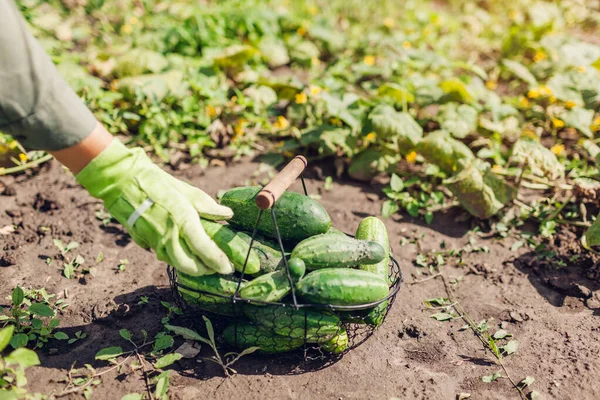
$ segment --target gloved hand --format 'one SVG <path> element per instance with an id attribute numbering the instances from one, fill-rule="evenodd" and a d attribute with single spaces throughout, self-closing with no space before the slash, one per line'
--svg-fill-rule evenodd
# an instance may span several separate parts
<path id="1" fill-rule="evenodd" d="M 144 248 L 153 248 L 158 259 L 168 263 L 181 272 L 194 276 L 210 274 L 217 272 L 223 274 L 233 273 L 233 266 L 221 249 L 207 235 L 201 224 L 200 217 L 213 220 L 224 220 L 232 217 L 233 213 L 230 208 L 219 205 L 206 193 L 173 177 L 156 166 L 146 155 L 142 149 L 128 149 L 118 139 L 114 139 L 109 146 L 76 175 L 77 181 L 85 187 L 91 195 L 104 201 L 105 209 L 123 225 L 136 243 Z"/>

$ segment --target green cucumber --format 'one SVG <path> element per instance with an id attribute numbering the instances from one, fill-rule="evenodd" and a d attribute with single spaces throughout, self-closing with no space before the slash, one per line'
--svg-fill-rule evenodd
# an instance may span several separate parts
<path id="1" fill-rule="evenodd" d="M 325 209 L 316 201 L 304 195 L 292 192 L 285 192 L 277 201 L 274 206 L 275 214 L 281 237 L 284 241 L 298 242 L 309 237 L 326 232 L 331 227 L 331 220 Z M 227 222 L 245 230 L 252 230 L 256 223 L 260 211 L 253 200 L 261 189 L 260 187 L 239 187 L 228 191 L 221 197 L 221 204 L 230 207 L 235 215 Z M 271 238 L 277 238 L 274 224 L 269 211 L 264 213 L 257 228 L 260 233 Z"/>
<path id="2" fill-rule="evenodd" d="M 388 299 L 377 306 L 370 310 L 370 312 L 365 316 L 364 321 L 368 324 L 374 327 L 379 327 L 383 322 L 387 313 Z"/>
<path id="3" fill-rule="evenodd" d="M 388 293 L 388 285 L 381 277 L 370 272 L 361 270 L 344 268 L 324 268 L 310 273 L 302 279 L 296 285 L 296 293 L 306 300 L 314 303 L 345 306 L 346 305 L 360 305 L 375 302 L 386 297 Z"/>
<path id="4" fill-rule="evenodd" d="M 265 306 L 245 305 L 243 309 L 244 315 L 251 321 L 277 334 L 294 338 L 304 339 L 306 334 L 306 341 L 310 343 L 321 343 L 326 341 L 337 334 L 341 328 L 341 322 L 339 318 L 330 312 L 322 312 L 309 310 L 301 308 L 296 310 L 291 306 Z"/>
<path id="5" fill-rule="evenodd" d="M 265 273 L 272 272 L 283 267 L 281 251 L 278 247 L 261 237 L 255 237 L 252 243 L 252 249 L 258 256 L 260 260 L 260 273 Z M 244 232 L 238 232 L 238 236 L 242 238 L 249 246 L 252 240 L 250 235 Z"/>
<path id="6" fill-rule="evenodd" d="M 356 266 L 360 264 L 375 264 L 381 262 L 385 257 L 386 251 L 379 243 L 354 239 L 350 237 L 333 234 L 322 234 L 304 240 L 297 245 L 292 252 L 292 257 L 302 259 L 305 263 L 308 269 L 315 269 L 335 267 L 341 267 Z"/>
<path id="7" fill-rule="evenodd" d="M 248 283 L 240 292 L 240 296 L 243 298 L 254 300 L 270 302 L 278 301 L 279 300 L 288 294 L 291 288 L 286 271 L 282 269 L 259 276 Z"/>
<path id="8" fill-rule="evenodd" d="M 348 349 L 349 342 L 349 338 L 346 330 L 342 327 L 340 332 L 335 336 L 330 339 L 320 347 L 325 351 L 335 354 L 340 354 L 344 352 L 344 351 Z"/>
<path id="9" fill-rule="evenodd" d="M 306 267 L 304 262 L 302 259 L 296 258 L 292 258 L 287 262 L 290 273 L 293 279 L 297 281 L 303 277 L 306 271 Z"/>
<path id="10" fill-rule="evenodd" d="M 236 271 L 242 272 L 248 254 L 249 246 L 240 236 L 240 234 L 235 232 L 226 226 L 217 222 L 201 219 L 201 222 L 207 234 L 226 255 L 233 264 Z M 244 272 L 248 274 L 254 274 L 260 271 L 260 260 L 258 255 L 252 249 Z"/>
<path id="11" fill-rule="evenodd" d="M 198 306 L 200 309 L 223 315 L 233 316 L 238 313 L 235 308 L 230 297 L 235 295 L 239 278 L 232 275 L 224 275 L 216 274 L 193 277 L 179 272 L 177 272 L 177 283 L 195 290 L 190 290 L 178 285 L 178 290 L 183 298 L 188 304 Z M 240 287 L 243 288 L 247 282 L 242 281 Z M 216 294 L 199 293 L 195 291 L 196 290 Z"/>
<path id="12" fill-rule="evenodd" d="M 342 235 L 347 236 L 345 233 L 338 229 L 332 226 L 332 227 L 328 228 L 330 229 L 326 232 L 326 234 L 337 235 Z"/>
<path id="13" fill-rule="evenodd" d="M 385 225 L 382 221 L 375 217 L 370 216 L 362 220 L 357 229 L 356 234 L 356 239 L 376 242 L 381 245 L 385 252 L 385 257 L 377 263 L 373 264 L 361 264 L 359 268 L 366 271 L 372 272 L 381 276 L 384 280 L 389 282 L 389 244 L 388 233 Z"/>
<path id="14" fill-rule="evenodd" d="M 258 326 L 247 323 L 235 323 L 226 327 L 222 333 L 222 337 L 225 343 L 238 349 L 242 350 L 255 346 L 259 347 L 261 352 L 266 353 L 279 353 L 293 350 L 303 345 L 304 341 L 302 338 L 295 338 L 287 336 L 280 336 L 273 333 L 268 330 Z"/>

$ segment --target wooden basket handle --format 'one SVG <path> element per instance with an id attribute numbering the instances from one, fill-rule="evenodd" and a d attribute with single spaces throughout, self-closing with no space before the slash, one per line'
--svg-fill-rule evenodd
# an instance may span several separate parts
<path id="1" fill-rule="evenodd" d="M 304 170 L 307 165 L 307 161 L 305 157 L 298 155 L 287 164 L 262 190 L 258 194 L 255 198 L 256 205 L 261 209 L 265 210 L 271 208 L 278 199 L 282 195 Z"/>

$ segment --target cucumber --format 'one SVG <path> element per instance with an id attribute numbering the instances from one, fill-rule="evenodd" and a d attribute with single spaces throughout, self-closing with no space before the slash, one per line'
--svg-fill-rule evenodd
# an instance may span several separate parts
<path id="1" fill-rule="evenodd" d="M 255 346 L 259 347 L 261 352 L 266 353 L 279 353 L 293 350 L 303 345 L 304 341 L 302 338 L 295 338 L 287 336 L 280 336 L 273 333 L 268 330 L 258 326 L 247 323 L 235 323 L 226 327 L 222 333 L 222 337 L 225 343 L 240 350 Z"/>
<path id="2" fill-rule="evenodd" d="M 364 321 L 368 324 L 374 327 L 379 327 L 383 322 L 387 313 L 388 299 L 377 306 L 370 310 L 370 312 L 365 316 Z"/>
<path id="3" fill-rule="evenodd" d="M 337 335 L 333 337 L 321 346 L 322 350 L 335 354 L 339 354 L 344 352 L 348 348 L 349 342 L 349 338 L 346 329 L 342 328 L 342 330 Z"/>
<path id="4" fill-rule="evenodd" d="M 274 209 L 281 238 L 286 241 L 297 242 L 309 237 L 326 232 L 331 227 L 331 220 L 325 209 L 316 201 L 304 195 L 291 192 L 285 192 L 274 205 Z M 256 222 L 260 210 L 253 200 L 261 189 L 260 187 L 239 187 L 228 191 L 221 197 L 221 204 L 230 207 L 235 215 L 227 222 L 245 230 L 252 230 Z M 260 233 L 270 238 L 277 238 L 274 225 L 269 212 L 265 212 L 257 228 Z"/>
<path id="5" fill-rule="evenodd" d="M 330 229 L 326 232 L 326 234 L 339 235 L 347 236 L 345 233 L 338 229 L 332 226 L 332 227 L 328 228 Z"/>
<path id="6" fill-rule="evenodd" d="M 235 294 L 238 284 L 238 278 L 232 275 L 226 275 L 214 274 L 195 277 L 177 272 L 177 282 L 192 289 L 215 294 L 200 293 L 178 286 L 178 289 L 184 301 L 191 305 L 194 305 L 203 310 L 223 315 L 231 316 L 239 314 L 239 310 L 235 308 L 230 297 Z M 243 288 L 247 282 L 242 282 L 240 287 Z"/>
<path id="7" fill-rule="evenodd" d="M 273 272 L 262 275 L 249 282 L 240 292 L 240 296 L 247 299 L 270 302 L 278 301 L 286 295 L 287 295 L 291 289 L 286 270 L 278 270 Z"/>
<path id="8" fill-rule="evenodd" d="M 356 269 L 338 268 L 326 268 L 311 272 L 296 284 L 296 292 L 306 300 L 314 303 L 336 305 L 360 305 L 375 302 L 386 297 L 388 293 L 388 284 L 381 277 L 370 272 Z"/>
<path id="9" fill-rule="evenodd" d="M 341 327 L 341 322 L 339 318 L 332 313 L 307 310 L 302 308 L 297 310 L 290 306 L 263 306 L 245 305 L 243 309 L 244 315 L 251 321 L 277 334 L 299 339 L 304 339 L 306 335 L 306 341 L 310 343 L 322 343 L 337 335 Z"/>
<path id="10" fill-rule="evenodd" d="M 281 269 L 283 265 L 281 252 L 279 248 L 265 239 L 260 237 L 255 237 L 252 243 L 252 249 L 258 256 L 260 260 L 260 269 L 259 273 L 265 273 L 272 272 L 278 269 Z M 244 232 L 238 232 L 238 236 L 242 238 L 249 246 L 252 240 L 250 235 Z"/>
<path id="11" fill-rule="evenodd" d="M 201 222 L 207 234 L 227 256 L 234 266 L 236 271 L 242 272 L 248 254 L 249 246 L 240 236 L 240 234 L 235 232 L 226 226 L 217 222 L 201 219 Z M 248 274 L 254 274 L 260 271 L 260 260 L 258 255 L 252 249 L 244 272 Z"/>
<path id="12" fill-rule="evenodd" d="M 305 264 L 303 260 L 298 258 L 292 258 L 288 261 L 288 265 L 292 278 L 296 281 L 300 279 L 304 276 L 306 269 L 306 268 Z"/>
<path id="13" fill-rule="evenodd" d="M 356 239 L 376 242 L 381 245 L 385 252 L 385 257 L 377 263 L 373 264 L 361 264 L 359 268 L 366 271 L 372 272 L 380 276 L 389 283 L 389 243 L 387 230 L 385 225 L 382 221 L 375 217 L 370 216 L 362 220 L 357 229 L 356 234 Z"/>
<path id="14" fill-rule="evenodd" d="M 386 253 L 385 249 L 379 244 L 375 242 L 357 240 L 347 236 L 342 237 L 341 235 L 322 234 L 304 240 L 297 245 L 292 252 L 292 258 L 299 258 L 304 261 L 308 269 L 316 269 L 334 267 L 342 267 L 355 266 L 361 264 L 373 264 L 381 262 L 385 257 Z"/>

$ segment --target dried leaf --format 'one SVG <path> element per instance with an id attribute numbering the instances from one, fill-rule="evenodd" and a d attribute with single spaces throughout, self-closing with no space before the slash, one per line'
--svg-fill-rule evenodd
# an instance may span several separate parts
<path id="1" fill-rule="evenodd" d="M 513 147 L 511 156 L 512 160 L 526 166 L 535 174 L 541 176 L 545 176 L 552 180 L 564 177 L 564 166 L 560 163 L 552 152 L 537 141 L 525 138 L 517 141 Z"/>
<path id="2" fill-rule="evenodd" d="M 464 165 L 468 164 L 474 157 L 468 146 L 457 140 L 452 138 L 446 131 L 437 131 L 429 134 L 424 139 L 418 146 L 418 150 L 428 162 L 435 164 L 443 171 L 447 173 L 452 174 L 463 169 Z"/>

